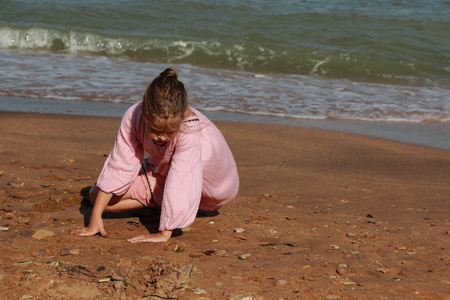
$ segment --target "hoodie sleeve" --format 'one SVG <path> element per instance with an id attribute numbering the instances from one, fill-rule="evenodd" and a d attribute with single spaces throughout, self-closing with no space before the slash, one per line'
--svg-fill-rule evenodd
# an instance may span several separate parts
<path id="1" fill-rule="evenodd" d="M 173 230 L 179 228 L 185 228 L 193 223 L 197 214 L 201 197 L 203 178 L 203 172 L 200 143 L 200 130 L 191 131 L 179 134 L 175 150 L 172 158 L 171 165 L 166 180 L 161 209 L 160 225 L 159 230 Z"/>
<path id="2" fill-rule="evenodd" d="M 139 115 L 137 112 L 140 106 L 135 105 L 126 111 L 120 125 L 114 147 L 106 160 L 101 173 L 97 181 L 97 185 L 102 191 L 119 195 L 125 194 L 135 180 L 140 169 L 140 165 L 143 160 L 144 152 L 142 143 L 139 141 L 136 128 L 139 124 Z"/>

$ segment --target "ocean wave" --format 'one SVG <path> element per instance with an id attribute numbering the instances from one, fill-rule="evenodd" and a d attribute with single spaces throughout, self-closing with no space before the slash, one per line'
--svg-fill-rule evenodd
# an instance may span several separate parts
<path id="1" fill-rule="evenodd" d="M 193 106 L 202 110 L 234 112 L 239 112 L 244 114 L 296 119 L 354 119 L 359 120 L 420 122 L 425 121 L 450 122 L 450 104 L 448 100 L 448 89 L 355 82 L 344 79 L 328 79 L 311 76 L 281 74 L 264 74 L 197 67 L 196 66 L 172 64 L 179 71 L 180 77 L 187 87 L 190 101 Z M 14 51 L 0 50 L 0 95 L 16 96 L 63 100 L 81 100 L 93 102 L 135 103 L 141 99 L 145 88 L 154 77 L 169 65 L 147 62 L 137 62 L 125 59 L 114 59 L 102 56 L 95 56 L 60 54 L 43 55 L 34 53 L 30 54 Z"/>
<path id="2" fill-rule="evenodd" d="M 59 53 L 96 55 L 112 57 L 122 57 L 136 61 L 163 63 L 186 64 L 212 68 L 247 71 L 257 73 L 269 73 L 294 74 L 334 78 L 346 78 L 357 81 L 390 82 L 450 86 L 449 70 L 440 64 L 424 63 L 419 60 L 407 60 L 400 52 L 399 57 L 387 56 L 369 49 L 362 49 L 353 51 L 295 46 L 291 47 L 273 46 L 264 46 L 250 41 L 246 43 L 238 43 L 210 40 L 190 40 L 135 36 L 114 36 L 88 32 L 80 32 L 73 30 L 67 31 L 36 26 L 28 28 L 24 28 L 0 25 L 0 48 Z"/>

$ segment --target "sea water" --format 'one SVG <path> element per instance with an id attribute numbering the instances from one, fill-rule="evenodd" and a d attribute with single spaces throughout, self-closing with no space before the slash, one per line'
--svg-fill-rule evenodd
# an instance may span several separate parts
<path id="1" fill-rule="evenodd" d="M 354 120 L 421 123 L 426 122 L 449 123 L 450 116 L 450 0 L 332 0 L 246 0 L 178 0 L 156 1 L 134 0 L 82 1 L 54 0 L 0 0 L 0 95 L 10 97 L 26 97 L 53 100 L 126 103 L 130 104 L 141 100 L 146 87 L 164 68 L 173 67 L 179 71 L 179 79 L 185 83 L 192 106 L 207 112 L 219 111 L 286 119 L 317 120 Z"/>

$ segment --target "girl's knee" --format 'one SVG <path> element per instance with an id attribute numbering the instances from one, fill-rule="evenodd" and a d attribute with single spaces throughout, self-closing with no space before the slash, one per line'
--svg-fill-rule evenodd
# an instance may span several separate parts
<path id="1" fill-rule="evenodd" d="M 94 185 L 90 190 L 89 192 L 89 196 L 90 202 L 94 205 L 95 202 L 98 194 L 99 190 L 98 186 Z"/>

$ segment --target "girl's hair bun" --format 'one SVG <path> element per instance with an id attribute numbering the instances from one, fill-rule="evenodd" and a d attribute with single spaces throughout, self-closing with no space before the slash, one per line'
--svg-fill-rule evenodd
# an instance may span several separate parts
<path id="1" fill-rule="evenodd" d="M 159 76 L 163 78 L 172 78 L 176 79 L 178 78 L 178 74 L 177 71 L 171 68 L 168 68 L 164 70 Z"/>
<path id="2" fill-rule="evenodd" d="M 143 98 L 143 113 L 146 119 L 153 120 L 156 118 L 165 119 L 173 118 L 179 120 L 180 125 L 185 117 L 188 106 L 187 94 L 183 83 L 177 79 L 178 75 L 177 71 L 171 68 L 167 68 L 156 77 L 147 88 Z"/>

